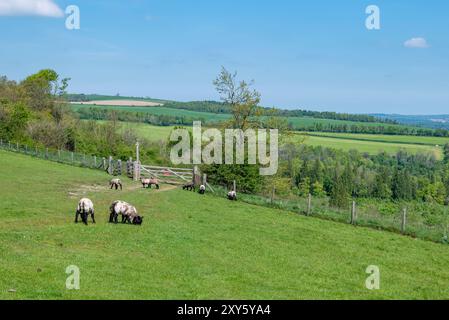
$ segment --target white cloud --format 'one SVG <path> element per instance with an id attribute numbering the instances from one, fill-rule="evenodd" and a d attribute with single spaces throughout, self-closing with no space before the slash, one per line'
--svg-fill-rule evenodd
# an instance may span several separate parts
<path id="1" fill-rule="evenodd" d="M 35 16 L 58 17 L 63 17 L 64 13 L 58 5 L 54 3 L 54 0 L 0 0 L 0 16 Z"/>
<path id="2" fill-rule="evenodd" d="M 419 38 L 413 38 L 409 40 L 407 40 L 404 44 L 405 47 L 410 48 L 428 48 L 429 46 L 425 38 L 417 37 Z"/>

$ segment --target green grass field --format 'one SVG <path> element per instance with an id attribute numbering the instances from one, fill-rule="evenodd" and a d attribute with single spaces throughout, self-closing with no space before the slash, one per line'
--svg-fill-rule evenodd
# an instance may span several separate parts
<path id="1" fill-rule="evenodd" d="M 118 106 L 103 106 L 91 105 L 71 104 L 71 108 L 75 111 L 83 108 L 93 108 L 124 111 L 133 112 L 141 112 L 159 116 L 163 115 L 172 116 L 182 116 L 190 118 L 197 120 L 211 121 L 222 121 L 230 118 L 230 114 L 218 114 L 205 112 L 201 112 L 179 109 L 164 107 L 140 107 Z"/>
<path id="2" fill-rule="evenodd" d="M 345 134 L 323 133 L 313 133 L 305 135 L 304 143 L 308 145 L 340 149 L 346 151 L 353 149 L 371 154 L 376 154 L 383 151 L 393 155 L 401 149 L 413 154 L 418 153 L 432 153 L 440 160 L 442 156 L 442 147 L 449 139 L 436 137 L 395 136 L 359 134 Z M 131 128 L 140 136 L 152 141 L 167 140 L 174 127 L 172 126 L 163 127 L 150 125 L 142 123 L 121 122 L 122 129 Z M 302 137 L 304 134 L 295 133 L 294 137 Z"/>
<path id="3" fill-rule="evenodd" d="M 414 154 L 419 153 L 429 153 L 434 154 L 437 159 L 442 159 L 442 148 L 434 145 L 425 145 L 409 143 L 393 143 L 376 141 L 377 135 L 371 135 L 373 140 L 365 139 L 354 139 L 334 137 L 309 135 L 305 135 L 304 143 L 308 145 L 340 149 L 346 151 L 353 150 L 357 150 L 362 153 L 375 154 L 382 152 L 393 154 L 401 150 Z M 407 136 L 401 136 L 405 138 Z"/>
<path id="4" fill-rule="evenodd" d="M 342 139 L 355 140 L 365 141 L 380 142 L 400 144 L 410 144 L 436 146 L 443 146 L 447 143 L 449 143 L 449 138 L 441 137 L 418 136 L 394 135 L 367 134 L 336 133 L 321 132 L 308 133 L 308 134 L 314 136 L 326 137 Z"/>
<path id="5" fill-rule="evenodd" d="M 217 121 L 217 122 L 229 119 L 232 115 L 207 112 L 201 112 L 165 107 L 142 107 L 120 106 L 109 106 L 83 105 L 74 103 L 70 105 L 74 111 L 84 108 L 94 108 L 115 110 L 147 113 L 159 116 L 163 115 L 172 116 L 185 116 L 196 120 L 213 121 Z M 311 126 L 317 124 L 328 125 L 326 124 L 337 125 L 349 125 L 347 126 L 355 125 L 375 127 L 375 126 L 404 127 L 404 125 L 388 124 L 373 122 L 374 123 L 366 122 L 358 122 L 342 120 L 325 119 L 321 119 L 309 117 L 289 117 L 288 122 L 295 128 L 304 128 L 304 126 Z"/>
<path id="6" fill-rule="evenodd" d="M 2 204 L 2 222 L 0 226 L 0 299 L 287 299 L 377 299 L 392 298 L 415 299 L 448 299 L 449 293 L 449 246 L 413 239 L 395 234 L 341 224 L 208 196 L 201 197 L 197 194 L 177 189 L 145 190 L 126 179 L 124 191 L 112 191 L 107 188 L 109 177 L 103 172 L 63 165 L 16 154 L 0 151 L 0 200 Z M 142 227 L 107 224 L 109 204 L 117 198 L 133 203 L 145 218 Z M 74 224 L 74 210 L 79 199 L 84 196 L 90 197 L 96 206 L 97 225 Z M 365 288 L 366 269 L 370 264 L 379 266 L 381 274 L 381 290 L 371 291 Z M 70 265 L 79 266 L 81 273 L 81 289 L 72 291 L 65 289 L 66 269 Z"/>

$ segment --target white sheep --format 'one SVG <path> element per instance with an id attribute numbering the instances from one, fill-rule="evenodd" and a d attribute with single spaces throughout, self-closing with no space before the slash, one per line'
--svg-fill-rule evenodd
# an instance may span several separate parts
<path id="1" fill-rule="evenodd" d="M 206 190 L 206 187 L 204 185 L 200 185 L 199 189 L 199 193 L 202 194 L 204 194 Z"/>
<path id="2" fill-rule="evenodd" d="M 95 223 L 94 211 L 94 207 L 93 203 L 90 199 L 86 198 L 84 198 L 79 201 L 76 211 L 75 223 L 78 223 L 78 216 L 81 215 L 81 218 L 84 224 L 88 225 L 88 216 L 91 215 L 93 223 Z"/>
<path id="3" fill-rule="evenodd" d="M 227 195 L 228 199 L 231 200 L 237 201 L 237 196 L 236 191 L 229 191 Z"/>
<path id="4" fill-rule="evenodd" d="M 133 206 L 123 201 L 114 201 L 110 207 L 110 216 L 109 223 L 118 223 L 118 215 L 122 215 L 122 224 L 127 222 L 139 225 L 142 224 L 143 217 L 138 215 L 137 209 Z"/>
<path id="5" fill-rule="evenodd" d="M 120 179 L 116 178 L 114 179 L 112 179 L 109 184 L 110 185 L 110 189 L 113 189 L 115 186 L 115 190 L 118 190 L 119 186 L 121 191 L 122 189 L 122 184 Z"/>

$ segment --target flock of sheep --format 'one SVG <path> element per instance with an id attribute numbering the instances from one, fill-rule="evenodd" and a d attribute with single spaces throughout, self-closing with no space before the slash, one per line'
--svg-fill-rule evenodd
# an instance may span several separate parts
<path id="1" fill-rule="evenodd" d="M 139 215 L 136 208 L 130 204 L 123 201 L 114 201 L 109 208 L 110 215 L 109 220 L 110 223 L 118 223 L 118 216 L 121 215 L 121 222 L 126 224 L 127 223 L 137 225 L 141 225 L 144 217 Z M 80 216 L 83 223 L 87 226 L 89 216 L 91 216 L 92 222 L 95 223 L 95 212 L 93 203 L 89 198 L 82 198 L 79 202 L 76 210 L 75 223 L 77 223 Z M 155 185 L 156 189 L 159 189 L 159 181 L 153 177 L 149 179 L 141 179 L 141 181 L 143 188 L 151 188 L 152 185 Z M 111 180 L 109 184 L 110 189 L 122 190 L 123 186 L 121 180 L 116 178 Z M 195 185 L 192 181 L 182 186 L 183 190 L 195 191 Z M 227 193 L 227 198 L 230 200 L 237 201 L 237 196 L 234 190 Z M 205 194 L 206 189 L 205 185 L 200 185 L 199 190 L 199 194 Z"/>

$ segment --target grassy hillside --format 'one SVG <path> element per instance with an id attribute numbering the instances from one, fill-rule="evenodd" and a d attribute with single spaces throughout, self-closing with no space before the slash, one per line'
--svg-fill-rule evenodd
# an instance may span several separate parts
<path id="1" fill-rule="evenodd" d="M 361 134 L 339 133 L 317 132 L 309 133 L 309 135 L 342 139 L 355 140 L 390 143 L 401 144 L 413 144 L 420 145 L 439 146 L 443 146 L 447 143 L 449 143 L 449 138 L 441 137 L 414 136 L 390 135 L 384 135 L 376 134 L 378 135 L 368 134 Z"/>
<path id="2" fill-rule="evenodd" d="M 346 151 L 353 150 L 357 150 L 360 152 L 365 152 L 371 154 L 376 154 L 380 152 L 385 152 L 391 154 L 393 154 L 401 150 L 407 151 L 409 153 L 433 153 L 437 159 L 442 159 L 442 149 L 433 145 L 425 145 L 409 143 L 392 143 L 376 141 L 376 135 L 372 135 L 372 140 L 364 139 L 366 140 L 354 138 L 355 139 L 311 135 L 306 137 L 304 143 L 309 145 L 340 149 Z"/>
<path id="3" fill-rule="evenodd" d="M 165 107 L 141 107 L 121 106 L 87 105 L 72 103 L 71 108 L 76 111 L 85 108 L 92 108 L 114 110 L 136 112 L 145 113 L 160 116 L 166 115 L 167 116 L 182 116 L 197 120 L 212 121 L 216 122 L 225 120 L 231 118 L 230 114 L 195 111 Z M 309 128 L 316 125 L 326 126 L 325 125 L 339 126 L 346 125 L 350 127 L 353 126 L 381 127 L 398 128 L 404 128 L 404 125 L 388 124 L 377 122 L 361 122 L 344 120 L 324 119 L 309 117 L 287 117 L 288 121 L 294 129 L 304 130 L 305 128 Z"/>
<path id="4" fill-rule="evenodd" d="M 91 105 L 71 104 L 72 109 L 76 111 L 77 110 L 83 108 L 95 108 L 104 109 L 125 111 L 136 112 L 141 112 L 159 116 L 163 115 L 172 116 L 182 116 L 198 120 L 211 121 L 219 121 L 229 119 L 230 115 L 228 114 L 219 114 L 204 112 L 193 111 L 180 109 L 176 109 L 164 107 L 140 107 L 118 106 L 101 106 Z"/>
<path id="5" fill-rule="evenodd" d="M 363 299 L 384 298 L 447 298 L 449 291 L 449 247 L 392 234 L 305 217 L 276 210 L 233 202 L 179 190 L 143 190 L 126 179 L 123 192 L 107 190 L 108 176 L 99 171 L 66 166 L 11 153 L 0 151 L 0 200 L 3 207 L 0 228 L 0 248 L 2 255 L 0 266 L 0 299 L 34 298 L 67 299 L 151 299 L 206 299 L 210 298 L 239 299 L 359 298 Z M 133 203 L 145 217 L 143 227 L 107 224 L 107 208 L 110 202 L 118 198 Z M 86 226 L 73 223 L 75 205 L 82 196 L 89 196 L 96 204 L 97 224 Z M 65 290 L 65 268 L 70 265 L 77 265 L 81 271 L 81 291 Z M 364 286 L 366 277 L 365 270 L 370 265 L 378 265 L 381 271 L 381 290 L 367 291 Z"/>
<path id="6" fill-rule="evenodd" d="M 371 154 L 376 154 L 382 151 L 393 154 L 400 150 L 404 150 L 410 153 L 433 153 L 439 160 L 442 156 L 442 152 L 441 148 L 449 139 L 436 137 L 397 136 L 353 134 L 313 133 L 306 136 L 304 143 L 310 145 L 341 149 L 347 151 L 353 149 Z M 152 141 L 166 140 L 175 126 L 154 126 L 141 123 L 121 122 L 122 128 L 131 128 L 136 131 L 138 135 Z M 298 138 L 304 136 L 301 134 L 297 134 Z"/>

